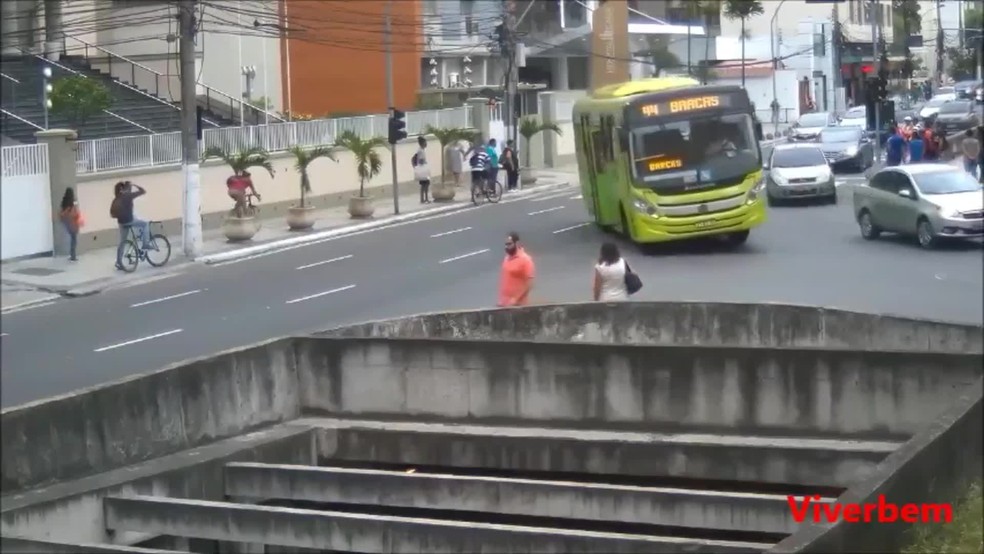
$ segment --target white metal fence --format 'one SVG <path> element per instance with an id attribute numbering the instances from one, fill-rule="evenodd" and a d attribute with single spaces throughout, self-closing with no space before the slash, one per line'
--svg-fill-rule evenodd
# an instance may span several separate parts
<path id="1" fill-rule="evenodd" d="M 2 177 L 6 178 L 11 177 L 42 175 L 48 174 L 49 161 L 47 144 L 35 144 L 31 145 L 3 146 L 0 158 L 0 165 L 2 165 Z"/>
<path id="2" fill-rule="evenodd" d="M 284 151 L 295 145 L 309 147 L 332 144 L 344 131 L 351 130 L 364 139 L 375 136 L 386 137 L 388 133 L 388 115 L 371 115 L 367 116 L 293 122 L 265 125 L 204 129 L 201 143 L 202 149 L 214 147 L 233 152 L 256 146 L 273 153 Z M 77 141 L 77 172 L 81 174 L 180 163 L 182 156 L 181 132 Z M 407 112 L 406 117 L 406 129 L 409 136 L 420 135 L 429 125 L 436 128 L 471 127 L 470 107 L 460 107 L 438 110 Z"/>

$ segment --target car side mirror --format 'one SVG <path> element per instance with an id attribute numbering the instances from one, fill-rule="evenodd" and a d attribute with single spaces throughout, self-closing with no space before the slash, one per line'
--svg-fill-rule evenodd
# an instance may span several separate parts
<path id="1" fill-rule="evenodd" d="M 902 197 L 912 199 L 913 197 L 912 191 L 909 189 L 902 189 L 897 193 Z"/>

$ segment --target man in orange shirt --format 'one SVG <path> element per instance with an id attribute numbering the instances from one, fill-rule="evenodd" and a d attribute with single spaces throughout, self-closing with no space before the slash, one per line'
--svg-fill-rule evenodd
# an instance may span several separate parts
<path id="1" fill-rule="evenodd" d="M 527 305 L 529 294 L 532 287 L 535 269 L 532 259 L 520 245 L 518 233 L 510 232 L 507 236 L 505 247 L 506 254 L 502 266 L 499 289 L 498 306 L 503 307 Z"/>

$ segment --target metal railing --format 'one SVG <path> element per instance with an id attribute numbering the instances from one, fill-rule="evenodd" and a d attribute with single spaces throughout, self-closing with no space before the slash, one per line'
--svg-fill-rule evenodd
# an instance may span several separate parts
<path id="1" fill-rule="evenodd" d="M 388 127 L 388 115 L 382 114 L 366 116 L 293 122 L 265 125 L 204 129 L 201 150 L 213 147 L 232 152 L 254 147 L 271 152 L 283 152 L 295 145 L 310 147 L 333 144 L 344 131 L 352 131 L 364 138 L 387 135 Z M 94 173 L 181 163 L 182 156 L 181 132 L 77 141 L 77 173 Z M 406 116 L 408 136 L 420 135 L 430 126 L 437 128 L 466 128 L 471 126 L 471 109 L 466 107 L 439 110 L 408 112 Z"/>
<path id="2" fill-rule="evenodd" d="M 170 77 L 119 54 L 70 35 L 65 35 L 66 39 L 74 40 L 81 45 L 84 56 L 90 63 L 94 62 L 99 63 L 104 59 L 107 66 L 107 72 L 113 77 L 113 63 L 116 59 L 117 66 L 121 63 L 128 65 L 130 69 L 131 85 L 140 88 L 142 80 L 147 82 L 146 90 L 150 90 L 149 84 L 152 79 L 153 84 L 154 96 L 160 98 L 162 90 L 170 91 Z M 224 105 L 220 102 L 216 102 L 217 106 L 212 106 L 212 97 L 226 100 L 228 109 L 233 112 L 238 104 L 240 115 L 248 109 L 254 117 L 265 118 L 281 122 L 286 121 L 273 113 L 204 84 L 197 83 L 205 92 L 205 109 L 213 111 Z M 90 57 L 90 49 L 105 54 L 104 57 Z M 75 50 L 68 47 L 66 40 L 63 47 L 63 55 Z M 215 127 L 220 126 L 210 121 L 208 123 Z M 169 104 L 176 109 L 181 109 L 176 106 Z M 162 79 L 165 86 L 161 88 Z"/>
<path id="3" fill-rule="evenodd" d="M 48 173 L 48 161 L 49 163 L 47 144 L 39 144 L 12 146 L 5 146 L 0 149 L 0 167 L 2 167 L 2 178 L 23 176 L 40 175 Z"/>

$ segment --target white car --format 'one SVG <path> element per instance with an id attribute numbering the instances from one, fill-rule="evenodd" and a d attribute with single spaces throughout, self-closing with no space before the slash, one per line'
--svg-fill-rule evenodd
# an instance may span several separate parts
<path id="1" fill-rule="evenodd" d="M 848 110 L 839 122 L 838 126 L 848 126 L 859 127 L 863 129 L 867 128 L 866 108 L 862 106 L 860 107 L 855 107 Z"/>
<path id="2" fill-rule="evenodd" d="M 918 114 L 921 119 L 927 119 L 936 116 L 943 104 L 952 101 L 956 99 L 956 93 L 945 93 L 943 94 L 938 94 L 929 100 Z"/>

